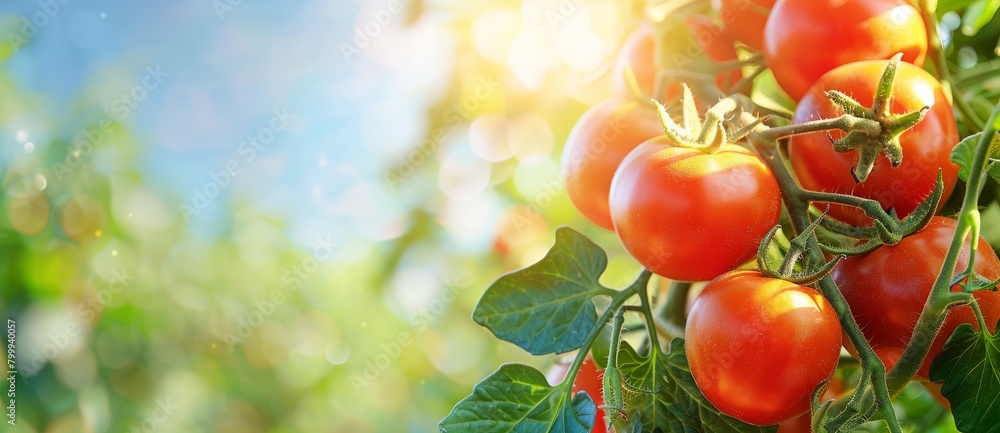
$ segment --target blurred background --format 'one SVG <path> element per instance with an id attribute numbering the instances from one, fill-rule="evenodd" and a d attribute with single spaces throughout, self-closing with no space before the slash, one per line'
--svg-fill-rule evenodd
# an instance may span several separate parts
<path id="1" fill-rule="evenodd" d="M 516 1 L 394 0 L 276 3 L 235 0 L 186 0 L 152 4 L 123 1 L 43 0 L 2 3 L 0 22 L 0 312 L 16 326 L 16 426 L 3 423 L 4 432 L 428 432 L 476 382 L 504 362 L 520 361 L 546 368 L 552 358 L 532 358 L 473 323 L 470 312 L 488 283 L 502 273 L 538 261 L 553 242 L 555 226 L 573 225 L 613 252 L 607 284 L 621 286 L 639 271 L 610 235 L 583 221 L 561 190 L 558 153 L 571 125 L 587 107 L 611 96 L 609 70 L 621 38 L 635 24 L 626 2 L 603 0 Z"/>
<path id="2" fill-rule="evenodd" d="M 532 357 L 473 323 L 470 312 L 488 284 L 500 274 L 537 262 L 553 243 L 555 227 L 569 225 L 587 234 L 610 253 L 610 266 L 602 281 L 611 288 L 627 285 L 640 270 L 612 235 L 583 220 L 562 191 L 559 154 L 572 125 L 587 108 L 612 96 L 614 60 L 624 37 L 640 25 L 639 0 L 357 0 L 280 4 L 249 0 L 182 0 L 149 4 L 119 0 L 29 0 L 0 4 L 0 314 L 16 335 L 16 366 L 5 365 L 7 377 L 16 376 L 15 406 L 18 422 L 1 430 L 19 433 L 175 432 L 303 433 L 352 432 L 429 432 L 478 381 L 505 362 L 524 362 L 548 370 L 554 357 Z M 905 392 L 896 413 L 949 425 L 950 419 L 919 388 Z M 971 67 L 994 50 L 1000 25 L 994 19 L 981 50 L 949 53 L 958 67 Z M 700 0 L 649 1 L 651 16 L 671 5 L 709 2 Z M 983 235 L 1000 243 L 1000 224 L 986 224 Z M 953 11 L 941 30 L 947 34 L 961 21 Z M 984 220 L 1000 221 L 1000 204 L 984 212 Z"/>

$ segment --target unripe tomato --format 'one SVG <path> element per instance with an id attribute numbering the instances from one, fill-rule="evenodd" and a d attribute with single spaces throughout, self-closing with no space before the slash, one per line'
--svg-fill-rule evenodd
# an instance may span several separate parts
<path id="1" fill-rule="evenodd" d="M 763 237 L 779 220 L 781 205 L 778 185 L 768 166 L 754 153 L 738 145 L 725 145 L 719 152 L 712 154 L 676 146 L 664 135 L 642 144 L 626 157 L 616 172 L 611 186 L 610 211 L 616 233 L 627 251 L 641 264 L 654 273 L 676 281 L 707 281 L 752 259 Z"/>
<path id="2" fill-rule="evenodd" d="M 756 51 L 760 51 L 763 44 L 763 34 L 768 15 L 777 0 L 721 0 L 718 12 L 721 20 L 730 33 L 734 35 L 737 39 Z"/>
<path id="3" fill-rule="evenodd" d="M 923 21 L 918 10 L 906 0 L 783 0 L 776 3 L 771 11 L 765 27 L 763 52 L 777 82 L 797 102 L 823 74 L 839 66 L 862 60 L 888 59 L 897 53 L 903 52 L 903 61 L 922 66 L 927 50 L 927 36 Z"/>
<path id="4" fill-rule="evenodd" d="M 812 393 L 819 384 L 832 376 L 838 362 L 841 345 L 841 330 L 835 310 L 818 291 L 782 280 L 765 277 L 754 271 L 735 271 L 723 275 L 708 284 L 695 302 L 688 319 L 685 333 L 688 364 L 697 385 L 705 396 L 720 412 L 751 424 L 762 426 L 773 425 L 796 418 L 809 410 Z"/>
<path id="5" fill-rule="evenodd" d="M 889 369 L 898 361 L 911 337 L 916 323 L 941 268 L 957 227 L 957 222 L 949 218 L 934 217 L 927 227 L 896 244 L 883 246 L 868 254 L 846 258 L 834 270 L 832 275 L 850 306 L 857 323 L 875 352 Z M 979 329 L 971 306 L 953 307 L 948 313 L 943 326 L 932 344 L 928 355 L 916 376 L 917 380 L 928 380 L 931 361 L 941 352 L 946 341 L 960 324 L 968 323 Z M 985 240 L 979 238 L 974 270 L 989 281 L 1000 279 L 1000 260 Z M 974 293 L 991 333 L 1000 317 L 1000 292 L 980 291 Z M 969 259 L 971 242 L 967 241 L 954 269 L 957 273 L 966 269 Z M 844 339 L 848 350 L 857 355 L 854 347 Z M 960 285 L 955 285 L 951 291 L 961 291 Z"/>
<path id="6" fill-rule="evenodd" d="M 901 166 L 893 168 L 885 155 L 879 155 L 872 172 L 864 182 L 857 183 L 851 173 L 851 168 L 858 155 L 856 150 L 843 153 L 835 152 L 826 132 L 791 137 L 789 147 L 789 158 L 798 180 L 805 189 L 846 194 L 877 200 L 886 211 L 893 207 L 901 218 L 909 215 L 934 189 L 939 168 L 943 169 L 944 195 L 939 205 L 939 210 L 953 190 L 957 180 L 958 167 L 950 161 L 950 151 L 960 140 L 951 106 L 947 102 L 940 84 L 935 78 L 922 69 L 908 63 L 900 63 L 890 106 L 892 114 L 901 114 L 918 110 L 925 106 L 931 107 L 923 120 L 900 136 L 903 157 Z M 851 96 L 864 106 L 871 108 L 878 82 L 889 61 L 879 60 L 852 63 L 832 70 L 819 79 L 797 107 L 793 121 L 799 123 L 826 118 L 833 118 L 844 114 L 825 96 L 825 91 L 837 90 Z M 873 222 L 860 209 L 831 205 L 830 216 L 847 223 L 870 226 Z M 836 140 L 845 135 L 837 130 L 829 134 Z"/>
<path id="7" fill-rule="evenodd" d="M 613 230 L 608 204 L 610 187 L 613 176 L 621 161 L 638 145 L 649 139 L 663 134 L 663 127 L 655 111 L 639 103 L 613 99 L 599 104 L 588 110 L 577 122 L 570 133 L 562 154 L 562 173 L 568 196 L 580 212 L 594 223 L 608 230 Z"/>
<path id="8" fill-rule="evenodd" d="M 597 433 L 607 433 L 607 429 L 605 425 L 605 411 L 601 408 L 604 404 L 603 397 L 603 370 L 598 370 L 593 360 L 588 357 L 581 366 L 573 385 L 573 390 L 574 396 L 577 392 L 585 391 L 593 400 L 597 406 L 597 413 L 593 428 L 590 432 Z M 557 385 L 566 375 L 570 364 L 557 364 L 545 375 L 550 385 Z"/>

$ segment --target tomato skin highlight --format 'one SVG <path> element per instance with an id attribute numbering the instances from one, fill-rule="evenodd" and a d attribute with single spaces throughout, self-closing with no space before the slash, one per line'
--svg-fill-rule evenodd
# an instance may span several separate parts
<path id="1" fill-rule="evenodd" d="M 765 26 L 763 51 L 767 63 L 771 68 L 778 83 L 794 101 L 798 101 L 823 74 L 839 66 L 862 60 L 889 59 L 898 52 L 903 52 L 903 61 L 922 66 L 927 52 L 927 34 L 919 11 L 906 0 L 782 0 L 774 5 Z"/>
<path id="2" fill-rule="evenodd" d="M 635 148 L 647 140 L 663 134 L 663 127 L 656 112 L 636 102 L 613 99 L 596 105 L 583 114 L 571 130 L 562 154 L 561 168 L 567 194 L 577 209 L 590 220 L 602 228 L 613 230 L 609 209 L 608 198 L 613 175 L 624 158 Z"/>
<path id="3" fill-rule="evenodd" d="M 756 51 L 760 51 L 763 45 L 763 34 L 768 15 L 777 0 L 722 0 L 719 5 L 718 13 L 727 30 L 737 39 Z"/>
<path id="4" fill-rule="evenodd" d="M 778 224 L 781 206 L 779 189 L 772 172 L 757 155 L 737 145 L 727 145 L 714 155 L 674 146 L 666 136 L 660 136 L 640 145 L 622 162 L 613 179 L 610 197 L 611 217 L 619 239 L 627 251 L 641 264 L 654 273 L 676 281 L 707 281 L 748 261 L 755 256 L 760 242 L 769 230 Z"/>
<path id="5" fill-rule="evenodd" d="M 584 390 L 594 401 L 598 408 L 594 428 L 590 431 L 593 433 L 607 433 L 607 429 L 605 425 L 605 411 L 600 407 L 604 405 L 603 394 L 603 378 L 604 370 L 598 370 L 596 365 L 593 360 L 588 357 L 581 366 L 573 385 L 573 394 Z M 550 385 L 554 386 L 560 382 L 566 375 L 570 364 L 557 364 L 545 375 Z"/>
<path id="6" fill-rule="evenodd" d="M 748 423 L 760 426 L 772 425 L 793 419 L 809 411 L 811 395 L 820 383 L 832 377 L 839 358 L 842 332 L 834 309 L 817 291 L 778 279 L 768 278 L 755 271 L 734 271 L 723 275 L 709 283 L 696 300 L 687 321 L 685 334 L 688 362 L 695 380 L 703 394 L 720 412 Z"/>
<path id="7" fill-rule="evenodd" d="M 895 365 L 912 336 L 912 332 L 943 263 L 958 223 L 946 217 L 934 217 L 927 227 L 896 244 L 883 246 L 868 254 L 846 258 L 834 270 L 832 275 L 850 306 L 854 317 L 869 343 L 888 369 Z M 958 306 L 950 310 L 915 379 L 927 381 L 931 362 L 941 352 L 946 341 L 961 323 L 970 323 L 978 330 L 973 310 L 970 306 Z M 1000 278 L 1000 261 L 987 242 L 980 237 L 975 262 L 975 271 L 990 281 Z M 978 291 L 973 295 L 979 304 L 990 331 L 994 331 L 1000 315 L 1000 292 Z M 964 270 L 968 264 L 971 244 L 967 241 L 957 262 L 956 272 Z M 845 345 L 852 354 L 857 354 L 855 349 L 845 338 Z M 960 285 L 954 285 L 951 291 L 961 291 Z"/>
<path id="8" fill-rule="evenodd" d="M 835 151 L 825 132 L 791 137 L 789 144 L 789 160 L 802 187 L 809 190 L 847 194 L 877 200 L 885 210 L 895 209 L 900 218 L 910 214 L 934 189 L 939 167 L 942 171 L 945 189 L 938 210 L 943 206 L 955 187 L 959 167 L 950 161 L 951 150 L 960 140 L 952 107 L 947 102 L 940 83 L 927 72 L 911 64 L 900 63 L 890 106 L 892 114 L 903 114 L 929 106 L 930 110 L 922 121 L 899 137 L 904 156 L 900 166 L 894 169 L 884 154 L 878 156 L 873 170 L 864 182 L 856 183 L 850 170 L 858 154 L 857 150 L 841 153 Z M 837 68 L 824 75 L 810 90 L 797 108 L 792 122 L 799 123 L 826 118 L 833 118 L 844 114 L 824 95 L 826 90 L 838 90 L 853 97 L 864 106 L 871 107 L 878 82 L 888 61 L 877 60 L 854 63 Z M 860 209 L 831 204 L 830 217 L 855 225 L 872 226 L 872 221 Z M 841 131 L 831 131 L 830 135 L 836 140 L 845 136 Z"/>

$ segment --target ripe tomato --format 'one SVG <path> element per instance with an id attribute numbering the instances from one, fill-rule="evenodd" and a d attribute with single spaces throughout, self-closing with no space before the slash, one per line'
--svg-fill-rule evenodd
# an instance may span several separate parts
<path id="1" fill-rule="evenodd" d="M 768 15 L 777 0 L 720 0 L 718 11 L 719 15 L 727 30 L 739 40 L 756 51 L 761 51 L 764 30 Z"/>
<path id="2" fill-rule="evenodd" d="M 709 280 L 744 263 L 754 257 L 760 242 L 769 230 L 778 223 L 780 214 L 780 194 L 777 183 L 771 171 L 757 155 L 737 145 L 727 145 L 715 154 L 674 146 L 666 136 L 660 136 L 640 145 L 622 162 L 613 179 L 610 196 L 610 211 L 615 230 L 625 249 L 641 264 L 654 273 L 676 281 L 702 281 Z"/>
<path id="3" fill-rule="evenodd" d="M 850 306 L 855 319 L 875 352 L 889 369 L 897 362 L 909 340 L 948 250 L 958 222 L 944 217 L 934 217 L 927 227 L 892 246 L 883 246 L 868 254 L 846 258 L 835 268 L 832 274 Z M 945 342 L 960 324 L 969 323 L 978 329 L 973 311 L 969 305 L 952 308 L 947 317 L 916 377 L 920 380 L 927 380 L 931 362 L 942 350 Z M 975 262 L 975 271 L 989 280 L 1000 278 L 1000 261 L 987 242 L 980 237 Z M 992 333 L 1000 316 L 1000 292 L 981 291 L 974 294 Z M 956 265 L 956 272 L 966 269 L 971 243 L 967 243 Z M 856 350 L 845 340 L 848 349 L 856 355 Z M 951 289 L 958 292 L 961 288 L 956 285 Z"/>
<path id="4" fill-rule="evenodd" d="M 573 385 L 573 390 L 574 396 L 577 392 L 585 391 L 595 402 L 598 408 L 596 418 L 592 432 L 597 433 L 607 433 L 607 429 L 605 425 L 605 412 L 600 407 L 604 405 L 603 396 L 603 370 L 598 370 L 593 360 L 588 357 L 581 366 Z M 546 376 L 550 385 L 557 385 L 566 375 L 570 364 L 557 364 L 550 370 Z"/>
<path id="5" fill-rule="evenodd" d="M 776 424 L 798 417 L 809 410 L 811 395 L 818 385 L 832 376 L 838 362 L 841 345 L 841 329 L 834 309 L 818 291 L 778 279 L 768 278 L 754 271 L 735 271 L 723 275 L 709 283 L 695 302 L 686 324 L 686 352 L 690 369 L 699 388 L 705 396 L 720 412 L 748 423 L 763 426 Z"/>
<path id="6" fill-rule="evenodd" d="M 621 161 L 638 145 L 649 139 L 663 134 L 663 127 L 655 111 L 638 103 L 612 99 L 599 104 L 588 110 L 577 122 L 570 133 L 562 154 L 562 173 L 568 196 L 581 213 L 596 224 L 608 230 L 613 230 L 608 201 L 610 187 L 613 176 Z"/>
<path id="7" fill-rule="evenodd" d="M 902 165 L 894 169 L 884 155 L 880 155 L 870 176 L 863 183 L 856 183 L 850 171 L 858 152 L 836 153 L 825 132 L 791 137 L 789 155 L 796 176 L 805 189 L 849 194 L 876 200 L 886 209 L 894 208 L 900 217 L 910 214 L 933 189 L 936 181 L 938 169 L 942 167 L 945 189 L 941 207 L 954 188 L 957 179 L 958 167 L 950 161 L 950 151 L 960 141 L 955 118 L 938 81 L 924 70 L 910 64 L 900 63 L 891 101 L 891 113 L 898 114 L 918 110 L 925 106 L 931 107 L 924 120 L 900 136 L 903 155 Z M 793 122 L 798 123 L 824 118 L 832 118 L 843 114 L 823 93 L 828 90 L 837 90 L 852 96 L 864 106 L 871 107 L 877 84 L 888 61 L 879 60 L 852 63 L 835 69 L 824 75 L 810 90 L 797 107 Z M 860 209 L 831 205 L 830 215 L 839 220 L 857 225 L 871 225 L 871 220 Z M 830 133 L 835 140 L 843 137 L 843 133 L 836 131 Z"/>
<path id="8" fill-rule="evenodd" d="M 833 0 L 784 0 L 775 4 L 765 26 L 763 51 L 779 85 L 796 101 L 825 73 L 839 66 L 862 60 L 887 59 L 902 51 L 904 61 L 922 66 L 927 50 L 927 35 L 919 11 L 906 0 L 875 0 L 855 1 Z"/>
<path id="9" fill-rule="evenodd" d="M 705 52 L 710 59 L 717 63 L 723 63 L 738 60 L 734 36 L 724 28 L 704 15 L 696 14 L 688 17 L 684 22 L 697 43 Z M 741 69 L 737 67 L 716 74 L 715 79 L 717 87 L 721 90 L 728 90 L 743 77 Z"/>
<path id="10" fill-rule="evenodd" d="M 615 95 L 625 98 L 631 97 L 632 93 L 625 78 L 626 68 L 630 67 L 638 85 L 639 90 L 645 95 L 652 97 L 657 77 L 657 69 L 655 59 L 657 47 L 657 34 L 652 25 L 644 23 L 630 34 L 625 40 L 618 55 L 612 72 Z M 662 101 L 676 97 L 681 94 L 680 86 L 669 86 L 671 89 L 665 89 Z"/>

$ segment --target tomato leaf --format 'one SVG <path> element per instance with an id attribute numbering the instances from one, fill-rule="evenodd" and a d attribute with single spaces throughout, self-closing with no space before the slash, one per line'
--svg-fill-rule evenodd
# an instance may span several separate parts
<path id="1" fill-rule="evenodd" d="M 719 413 L 705 398 L 697 386 L 687 364 L 683 339 L 677 338 L 671 341 L 667 355 L 656 349 L 647 357 L 640 356 L 628 343 L 623 343 L 619 351 L 619 368 L 626 388 L 625 397 L 625 407 L 630 416 L 640 417 L 643 431 L 723 433 L 774 433 L 777 426 L 763 427 L 753 426 Z"/>
<path id="2" fill-rule="evenodd" d="M 524 269 L 501 276 L 487 289 L 473 313 L 473 320 L 487 328 L 498 338 L 515 344 L 534 355 L 568 352 L 579 348 L 598 324 L 598 316 L 592 298 L 608 291 L 597 281 L 609 262 L 606 253 L 585 236 L 569 228 L 560 228 L 556 233 L 556 243 L 541 261 Z"/>
<path id="3" fill-rule="evenodd" d="M 994 335 L 985 330 L 976 333 L 971 324 L 961 324 L 946 342 L 944 350 L 932 361 L 929 378 L 933 381 L 943 381 L 942 394 L 950 401 L 957 428 L 966 433 L 1000 433 L 1000 425 L 996 422 L 1000 417 L 1000 356 L 1000 334 Z"/>
<path id="4" fill-rule="evenodd" d="M 960 141 L 952 150 L 950 156 L 950 160 L 954 163 L 960 166 L 959 177 L 964 181 L 968 181 L 969 171 L 971 165 L 975 154 L 976 148 L 980 141 L 982 133 L 980 132 L 969 136 Z M 994 179 L 1000 181 L 1000 165 L 994 164 L 988 170 L 989 175 Z M 990 158 L 996 158 L 1000 157 L 1000 148 L 996 139 L 993 140 Z"/>
<path id="5" fill-rule="evenodd" d="M 472 394 L 459 402 L 439 424 L 440 431 L 451 433 L 476 432 L 559 433 L 589 433 L 593 428 L 598 413 L 593 399 L 584 392 L 579 392 L 572 398 L 569 385 L 550 386 L 541 372 L 529 366 L 521 364 L 505 364 L 474 387 Z"/>

